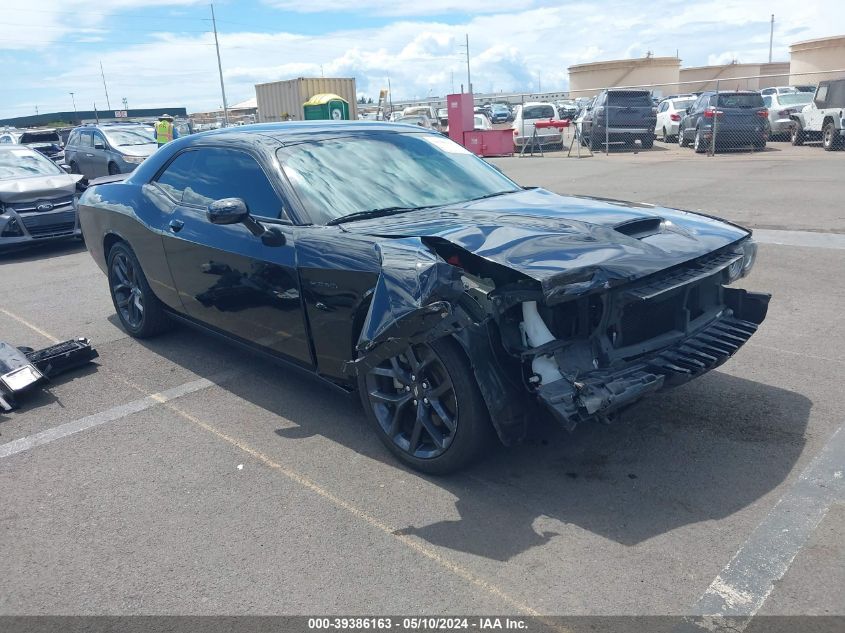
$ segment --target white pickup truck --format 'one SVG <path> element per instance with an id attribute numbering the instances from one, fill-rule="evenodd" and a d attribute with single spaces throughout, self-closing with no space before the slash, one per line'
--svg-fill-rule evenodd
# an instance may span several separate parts
<path id="1" fill-rule="evenodd" d="M 793 145 L 801 145 L 806 141 L 821 140 L 824 149 L 830 151 L 845 147 L 845 79 L 820 82 L 816 90 L 813 101 L 798 112 L 792 114 L 791 140 Z"/>

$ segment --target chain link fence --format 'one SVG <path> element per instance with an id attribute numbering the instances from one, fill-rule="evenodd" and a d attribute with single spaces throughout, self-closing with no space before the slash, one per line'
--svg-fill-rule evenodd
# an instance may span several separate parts
<path id="1" fill-rule="evenodd" d="M 770 143 L 787 142 L 797 145 L 816 141 L 828 150 L 845 148 L 845 69 L 813 73 L 728 77 L 720 76 L 677 83 L 610 87 L 570 93 L 578 102 L 579 110 L 572 120 L 571 142 L 607 154 L 615 151 L 664 149 L 674 145 L 711 156 L 723 152 L 761 152 L 770 148 Z"/>

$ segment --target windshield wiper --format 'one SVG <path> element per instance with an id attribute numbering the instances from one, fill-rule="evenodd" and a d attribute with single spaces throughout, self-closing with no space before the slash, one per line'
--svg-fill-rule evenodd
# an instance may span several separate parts
<path id="1" fill-rule="evenodd" d="M 352 221 L 367 219 L 386 216 L 394 214 L 432 208 L 443 205 L 426 205 L 428 206 L 408 207 L 395 206 L 358 212 L 353 213 L 329 220 L 325 225 L 330 226 Z"/>
<path id="2" fill-rule="evenodd" d="M 466 202 L 469 202 L 486 199 L 490 198 L 504 195 L 512 193 L 515 193 L 519 190 L 509 190 L 505 191 L 501 191 L 487 194 L 467 200 Z"/>

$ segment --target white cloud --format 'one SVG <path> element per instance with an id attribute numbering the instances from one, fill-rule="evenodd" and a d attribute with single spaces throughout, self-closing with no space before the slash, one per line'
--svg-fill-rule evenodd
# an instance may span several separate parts
<path id="1" fill-rule="evenodd" d="M 488 0 L 427 0 L 423 1 L 385 0 L 362 0 L 350 3 L 337 2 L 336 0 L 310 0 L 306 2 L 299 0 L 265 0 L 265 4 L 281 10 L 301 13 L 338 12 L 352 12 L 386 16 L 411 16 L 495 13 L 503 8 Z M 534 0 L 509 0 L 507 9 L 511 11 L 529 8 L 534 5 Z"/>
<path id="2" fill-rule="evenodd" d="M 345 30 L 310 36 L 288 33 L 221 32 L 220 40 L 228 99 L 232 103 L 254 96 L 254 83 L 304 76 L 356 76 L 359 92 L 375 97 L 390 77 L 394 99 L 443 94 L 467 81 L 463 42 L 469 32 L 474 88 L 483 91 L 535 91 L 540 79 L 544 90 L 565 89 L 568 80 L 567 67 L 577 63 L 640 56 L 651 50 L 656 55 L 680 55 L 686 66 L 728 62 L 735 57 L 744 62 L 764 61 L 768 54 L 769 3 L 759 0 L 706 0 L 694 5 L 678 0 L 666 0 L 658 16 L 653 7 L 630 0 L 596 4 L 579 3 L 541 7 L 542 0 L 530 0 L 534 8 L 521 11 L 519 3 L 507 2 L 504 12 L 475 15 L 462 24 L 448 24 L 428 19 L 398 19 L 380 28 Z M 148 44 L 116 46 L 111 43 L 117 35 L 87 32 L 77 37 L 104 37 L 110 41 L 109 49 L 88 45 L 61 59 L 46 50 L 28 70 L 2 81 L 15 94 L 51 87 L 48 95 L 39 101 L 40 111 L 70 110 L 68 91 L 74 90 L 79 108 L 104 101 L 98 61 L 103 60 L 113 107 L 125 96 L 131 107 L 187 106 L 191 110 L 217 108 L 221 103 L 212 35 L 206 34 L 157 33 Z M 797 40 L 845 32 L 845 4 L 839 0 L 804 0 L 801 10 L 776 17 L 774 59 L 788 60 L 788 45 Z M 190 4 L 192 0 L 113 0 L 110 5 L 98 4 L 90 11 L 117 10 L 127 7 Z M 33 108 L 15 96 L 0 105 L 2 116 L 30 114 Z M 95 6 L 93 0 L 43 0 L 64 11 Z M 347 5 L 361 11 L 374 4 L 412 8 L 421 3 L 366 0 Z M 87 28 L 105 29 L 107 21 L 86 21 Z"/>

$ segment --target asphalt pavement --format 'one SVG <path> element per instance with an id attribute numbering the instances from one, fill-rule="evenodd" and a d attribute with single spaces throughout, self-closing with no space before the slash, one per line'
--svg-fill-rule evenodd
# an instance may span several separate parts
<path id="1" fill-rule="evenodd" d="M 734 359 L 699 380 L 649 399 L 611 425 L 587 424 L 569 434 L 539 419 L 524 446 L 496 450 L 468 472 L 436 479 L 399 467 L 369 429 L 356 401 L 224 343 L 181 327 L 151 341 L 133 341 L 117 325 L 104 276 L 76 241 L 0 258 L 0 339 L 35 348 L 76 336 L 88 336 L 101 354 L 96 366 L 61 378 L 15 413 L 0 415 L 0 556 L 0 614 L 470 614 L 475 613 L 644 615 L 689 614 L 719 598 L 741 613 L 845 615 L 843 532 L 845 517 L 842 378 L 845 365 L 844 249 L 829 234 L 845 233 L 841 177 L 845 154 L 782 143 L 765 153 L 700 156 L 676 148 L 575 159 L 562 153 L 492 161 L 523 185 L 696 209 L 769 230 L 754 271 L 741 285 L 774 294 L 766 323 Z"/>

